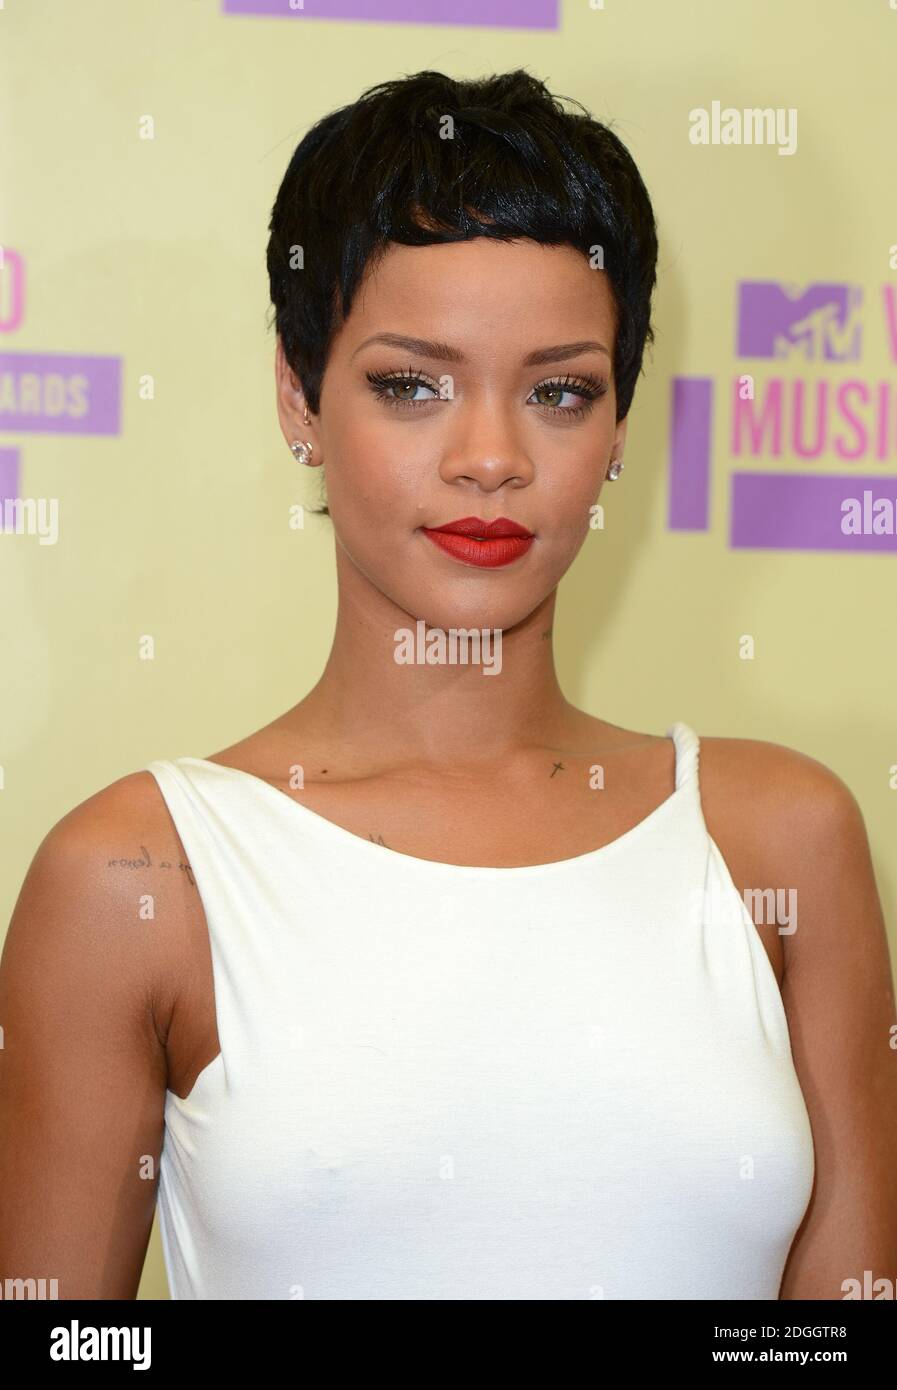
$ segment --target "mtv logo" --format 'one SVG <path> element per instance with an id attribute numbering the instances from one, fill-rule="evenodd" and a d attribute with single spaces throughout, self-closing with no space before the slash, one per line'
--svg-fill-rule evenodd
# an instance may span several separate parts
<path id="1" fill-rule="evenodd" d="M 862 299 L 862 288 L 843 284 L 813 284 L 803 290 L 777 282 L 742 281 L 738 288 L 737 333 L 737 356 L 779 358 L 799 355 L 810 360 L 845 361 L 858 359 L 861 351 L 861 326 L 858 320 Z"/>

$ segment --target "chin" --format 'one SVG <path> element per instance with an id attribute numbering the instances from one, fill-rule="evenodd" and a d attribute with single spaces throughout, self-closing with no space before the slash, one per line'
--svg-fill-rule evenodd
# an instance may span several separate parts
<path id="1" fill-rule="evenodd" d="M 523 595 L 498 595 L 486 602 L 482 594 L 461 597 L 448 594 L 432 594 L 423 595 L 419 593 L 400 605 L 409 615 L 408 626 L 419 619 L 424 621 L 428 628 L 438 628 L 448 632 L 452 629 L 500 630 L 506 632 L 526 620 L 545 598 L 541 594 L 534 599 Z"/>

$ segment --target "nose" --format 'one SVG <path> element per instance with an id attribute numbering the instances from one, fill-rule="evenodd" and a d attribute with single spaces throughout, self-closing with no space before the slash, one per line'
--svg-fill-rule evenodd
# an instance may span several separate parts
<path id="1" fill-rule="evenodd" d="M 493 400 L 477 404 L 456 402 L 453 411 L 452 426 L 440 460 L 439 473 L 444 482 L 471 484 L 485 493 L 496 491 L 503 486 L 524 487 L 532 482 L 534 475 L 533 461 L 524 445 L 520 425 L 513 416 L 515 407 L 502 407 Z"/>

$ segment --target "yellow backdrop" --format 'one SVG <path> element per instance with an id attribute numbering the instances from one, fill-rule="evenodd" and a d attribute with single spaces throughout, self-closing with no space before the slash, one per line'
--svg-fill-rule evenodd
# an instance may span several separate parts
<path id="1" fill-rule="evenodd" d="M 336 605 L 330 524 L 314 515 L 292 528 L 290 508 L 317 500 L 317 481 L 293 461 L 276 424 L 264 254 L 268 213 L 292 149 L 312 122 L 375 82 L 427 67 L 466 77 L 522 66 L 613 123 L 639 164 L 658 213 L 661 245 L 655 347 L 636 392 L 623 483 L 604 490 L 604 527 L 593 530 L 562 590 L 556 631 L 560 674 L 569 698 L 611 721 L 658 733 L 680 718 L 703 734 L 761 738 L 795 747 L 835 768 L 861 801 L 894 944 L 897 774 L 894 503 L 897 499 L 897 214 L 892 181 L 897 0 L 678 0 L 428 0 L 228 0 L 155 0 L 151 6 L 111 0 L 8 0 L 0 6 L 0 463 L 2 920 L 7 921 L 32 854 L 49 828 L 76 803 L 155 757 L 204 756 L 256 729 L 302 697 L 327 655 Z M 156 1226 L 140 1296 L 167 1296 Z M 856 529 L 843 529 L 839 499 L 857 496 Z"/>

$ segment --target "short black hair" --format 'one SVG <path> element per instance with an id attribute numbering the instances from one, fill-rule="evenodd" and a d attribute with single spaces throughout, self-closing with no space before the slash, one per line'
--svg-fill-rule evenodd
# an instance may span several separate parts
<path id="1" fill-rule="evenodd" d="M 455 242 L 479 236 L 572 245 L 591 258 L 599 246 L 615 306 L 614 378 L 618 421 L 629 411 L 647 342 L 654 340 L 650 317 L 658 251 L 655 219 L 649 196 L 633 159 L 616 134 L 571 98 L 556 98 L 541 81 L 522 69 L 461 81 L 429 69 L 370 87 L 354 102 L 318 120 L 296 147 L 278 191 L 270 218 L 267 264 L 274 319 L 287 361 L 300 382 L 310 411 L 317 413 L 330 344 L 341 322 L 346 318 L 368 263 L 379 258 L 392 242 L 409 245 Z M 578 110 L 566 111 L 561 101 L 568 101 Z"/>

